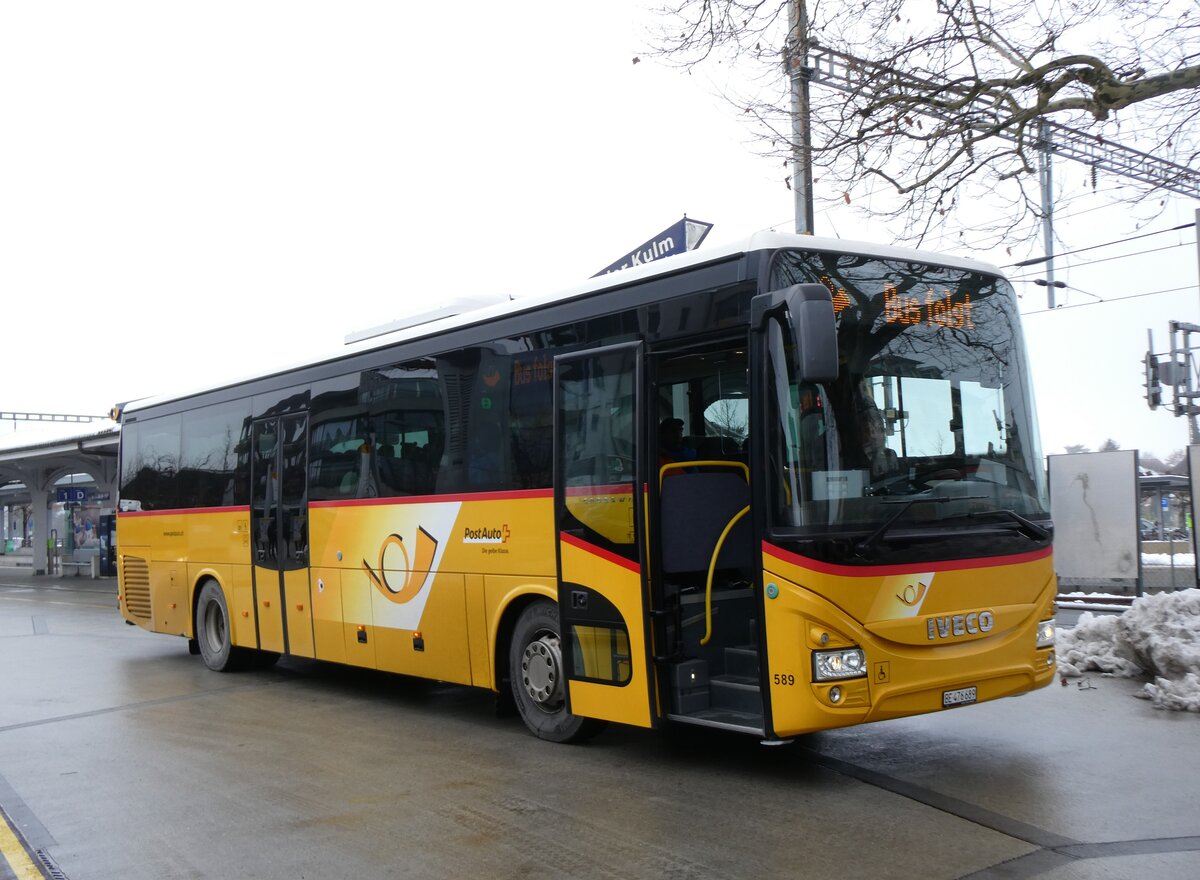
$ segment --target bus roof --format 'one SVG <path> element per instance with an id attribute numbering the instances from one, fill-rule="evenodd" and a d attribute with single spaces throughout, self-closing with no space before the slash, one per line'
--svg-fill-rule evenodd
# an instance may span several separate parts
<path id="1" fill-rule="evenodd" d="M 287 364 L 277 369 L 257 374 L 237 377 L 182 392 L 158 395 L 122 404 L 119 409 L 124 413 L 236 386 L 257 379 L 280 375 L 406 342 L 433 336 L 496 319 L 530 312 L 562 302 L 582 298 L 656 277 L 676 274 L 697 266 L 734 259 L 750 253 L 788 249 L 859 254 L 870 257 L 912 261 L 996 275 L 1004 274 L 996 266 L 967 258 L 882 244 L 770 231 L 657 260 L 595 277 L 555 292 L 512 297 L 496 297 L 492 304 L 478 305 L 483 299 L 477 296 L 463 299 L 465 310 L 459 311 L 451 305 L 372 329 L 350 333 L 343 347 L 308 359 Z"/>

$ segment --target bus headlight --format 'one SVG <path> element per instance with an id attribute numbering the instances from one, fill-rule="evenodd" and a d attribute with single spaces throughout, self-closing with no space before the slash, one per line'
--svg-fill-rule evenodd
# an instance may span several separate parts
<path id="1" fill-rule="evenodd" d="M 1038 649 L 1053 647 L 1055 643 L 1056 623 L 1054 618 L 1039 622 L 1037 633 L 1037 641 L 1036 645 Z"/>
<path id="2" fill-rule="evenodd" d="M 813 653 L 814 681 L 823 681 L 838 680 L 866 676 L 865 652 L 858 648 L 827 651 L 817 651 Z"/>

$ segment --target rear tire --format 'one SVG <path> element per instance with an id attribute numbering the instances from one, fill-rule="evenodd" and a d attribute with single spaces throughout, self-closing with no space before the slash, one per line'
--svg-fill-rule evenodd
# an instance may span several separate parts
<path id="1" fill-rule="evenodd" d="M 566 678 L 561 649 L 561 636 L 557 603 L 540 598 L 525 608 L 515 623 L 509 652 L 509 670 L 513 696 L 518 710 L 529 730 L 539 738 L 554 742 L 580 742 L 598 733 L 604 726 L 603 722 L 573 715 L 566 708 Z"/>
<path id="2" fill-rule="evenodd" d="M 220 672 L 230 672 L 244 667 L 247 657 L 247 651 L 232 646 L 230 617 L 223 591 L 215 581 L 209 580 L 202 586 L 196 607 L 195 634 L 203 660 L 209 669 Z"/>

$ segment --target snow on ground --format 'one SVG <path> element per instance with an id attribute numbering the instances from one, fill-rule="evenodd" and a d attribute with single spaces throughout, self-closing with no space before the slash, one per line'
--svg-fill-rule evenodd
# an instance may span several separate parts
<path id="1" fill-rule="evenodd" d="M 1127 678 L 1150 677 L 1154 681 L 1146 683 L 1138 696 L 1151 701 L 1156 708 L 1200 713 L 1200 588 L 1145 596 L 1134 600 L 1130 609 L 1121 615 L 1095 615 L 1084 611 L 1073 629 L 1058 631 L 1056 645 L 1059 673 L 1064 677 L 1079 677 L 1091 670 Z"/>
<path id="2" fill-rule="evenodd" d="M 1142 553 L 1142 559 L 1143 565 L 1152 566 L 1169 566 L 1173 564 L 1176 568 L 1186 568 L 1193 569 L 1195 565 L 1195 554 L 1185 553 L 1174 554 L 1173 558 L 1170 554 Z"/>

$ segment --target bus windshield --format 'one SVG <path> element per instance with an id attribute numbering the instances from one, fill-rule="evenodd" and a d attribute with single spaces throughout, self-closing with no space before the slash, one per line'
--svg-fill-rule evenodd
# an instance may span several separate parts
<path id="1" fill-rule="evenodd" d="M 773 531 L 778 535 L 802 539 L 845 538 L 817 554 L 847 562 L 876 562 L 887 553 L 913 559 L 959 557 L 984 552 L 983 539 L 989 552 L 1017 552 L 1048 540 L 1048 510 L 1048 500 L 1025 355 L 1013 291 L 1004 279 L 968 270 L 838 253 L 783 251 L 772 266 L 771 290 L 803 282 L 820 282 L 831 290 L 836 315 L 840 373 L 834 383 L 814 384 L 796 381 L 788 329 L 774 324 L 768 331 L 768 447 Z"/>

